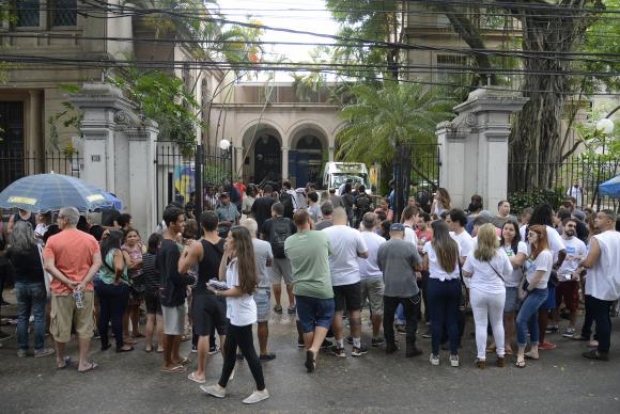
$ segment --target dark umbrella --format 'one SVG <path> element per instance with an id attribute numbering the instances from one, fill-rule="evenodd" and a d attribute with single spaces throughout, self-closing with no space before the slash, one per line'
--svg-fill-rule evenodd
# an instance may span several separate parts
<path id="1" fill-rule="evenodd" d="M 0 193 L 0 208 L 18 208 L 31 211 L 42 211 L 57 210 L 64 207 L 74 207 L 81 211 L 91 210 L 104 207 L 110 207 L 112 203 L 107 199 L 101 190 L 77 178 L 60 174 L 51 173 L 27 176 L 13 182 Z"/>

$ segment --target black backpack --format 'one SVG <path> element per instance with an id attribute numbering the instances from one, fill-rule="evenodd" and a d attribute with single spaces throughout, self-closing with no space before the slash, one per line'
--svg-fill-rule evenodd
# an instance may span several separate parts
<path id="1" fill-rule="evenodd" d="M 294 212 L 294 207 L 293 196 L 285 191 L 284 190 L 280 196 L 280 203 L 282 203 L 284 207 L 284 211 L 283 216 L 292 220 Z"/>
<path id="2" fill-rule="evenodd" d="M 358 195 L 356 202 L 356 206 L 360 212 L 361 216 L 367 212 L 371 211 L 372 207 L 372 201 L 369 195 L 365 193 L 363 193 Z"/>
<path id="3" fill-rule="evenodd" d="M 269 241 L 272 247 L 273 254 L 275 258 L 286 258 L 284 250 L 285 240 L 293 234 L 291 227 L 291 220 L 287 218 L 283 217 L 273 218 L 271 225 Z"/>

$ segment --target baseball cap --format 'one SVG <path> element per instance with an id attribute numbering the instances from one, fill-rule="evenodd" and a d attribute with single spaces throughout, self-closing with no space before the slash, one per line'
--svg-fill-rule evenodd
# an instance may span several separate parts
<path id="1" fill-rule="evenodd" d="M 405 230 L 405 228 L 403 224 L 401 223 L 392 223 L 390 227 L 390 231 L 399 231 L 404 232 Z"/>

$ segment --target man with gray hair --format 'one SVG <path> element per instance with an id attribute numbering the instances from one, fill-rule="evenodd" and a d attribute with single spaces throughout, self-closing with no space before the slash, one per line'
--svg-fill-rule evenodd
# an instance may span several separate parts
<path id="1" fill-rule="evenodd" d="M 322 220 L 317 223 L 315 223 L 314 228 L 316 230 L 322 230 L 333 225 L 332 216 L 334 209 L 334 205 L 329 201 L 325 201 L 321 206 Z"/>
<path id="2" fill-rule="evenodd" d="M 276 354 L 268 352 L 268 347 L 267 347 L 269 330 L 268 329 L 268 323 L 270 315 L 271 280 L 268 268 L 272 267 L 274 260 L 271 244 L 268 242 L 257 238 L 258 224 L 254 219 L 249 218 L 241 220 L 240 225 L 248 229 L 252 237 L 258 280 L 257 287 L 253 294 L 257 309 L 258 338 L 260 351 L 259 359 L 263 361 L 275 360 Z"/>
<path id="3" fill-rule="evenodd" d="M 95 238 L 87 233 L 80 231 L 76 228 L 79 218 L 79 213 L 77 209 L 72 207 L 67 207 L 60 210 L 57 220 L 59 227 L 62 231 L 48 239 L 43 254 L 45 270 L 51 274 L 53 278 L 50 284 L 51 296 L 51 316 L 50 332 L 55 340 L 57 368 L 62 369 L 69 365 L 70 359 L 65 356 L 66 343 L 71 339 L 72 322 L 74 324 L 79 343 L 79 358 L 78 371 L 83 372 L 95 369 L 97 364 L 87 360 L 90 344 L 94 329 L 93 317 L 94 297 L 92 280 L 102 264 L 99 246 Z"/>

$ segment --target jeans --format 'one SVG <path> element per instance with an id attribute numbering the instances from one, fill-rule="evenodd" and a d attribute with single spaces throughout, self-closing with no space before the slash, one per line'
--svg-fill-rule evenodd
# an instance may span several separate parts
<path id="1" fill-rule="evenodd" d="M 589 340 L 592 336 L 592 325 L 594 321 L 594 317 L 593 313 L 592 302 L 593 297 L 590 295 L 584 295 L 585 305 L 585 312 L 583 326 L 581 332 L 581 336 Z M 595 335 L 595 339 L 597 339 L 597 335 Z"/>
<path id="2" fill-rule="evenodd" d="M 17 333 L 19 350 L 29 350 L 28 337 L 28 333 L 29 319 L 32 311 L 34 318 L 34 348 L 36 352 L 44 349 L 45 331 L 46 322 L 45 319 L 47 296 L 45 285 L 43 282 L 37 283 L 31 283 L 15 282 L 18 316 Z"/>
<path id="3" fill-rule="evenodd" d="M 612 325 L 610 315 L 610 308 L 614 302 L 612 301 L 607 301 L 591 297 L 591 304 L 592 316 L 596 324 L 597 339 L 599 344 L 597 350 L 602 353 L 608 353 L 610 348 L 610 340 Z"/>
<path id="4" fill-rule="evenodd" d="M 252 325 L 241 326 L 237 326 L 230 324 L 228 330 L 228 334 L 224 345 L 225 349 L 224 355 L 225 357 L 220 379 L 218 383 L 222 388 L 226 387 L 236 362 L 236 351 L 238 346 L 247 363 L 256 383 L 257 390 L 261 391 L 265 389 L 265 385 L 262 367 L 254 346 L 252 331 Z"/>
<path id="5" fill-rule="evenodd" d="M 419 294 L 412 297 L 392 297 L 384 296 L 384 317 L 383 322 L 384 334 L 387 344 L 395 344 L 394 327 L 394 316 L 396 308 L 400 305 L 403 309 L 406 326 L 406 342 L 408 347 L 415 347 L 416 333 L 420 314 L 421 302 Z"/>
<path id="6" fill-rule="evenodd" d="M 101 345 L 102 349 L 107 348 L 109 343 L 108 326 L 111 321 L 116 343 L 116 349 L 119 350 L 124 346 L 123 337 L 123 328 L 122 323 L 123 317 L 129 298 L 129 288 L 126 284 L 122 283 L 118 285 L 104 283 L 100 280 L 96 280 L 94 285 L 95 291 L 99 299 L 100 312 L 99 315 L 98 327 L 101 338 Z"/>
<path id="7" fill-rule="evenodd" d="M 396 307 L 395 314 L 396 323 L 399 325 L 404 325 L 406 322 L 403 306 L 404 305 L 400 304 Z M 385 313 L 385 308 L 384 311 Z"/>
<path id="8" fill-rule="evenodd" d="M 450 346 L 450 353 L 457 356 L 460 340 L 458 318 L 459 320 L 459 308 L 461 300 L 461 283 L 459 279 L 447 280 L 442 282 L 438 279 L 433 278 L 429 278 L 427 286 L 428 303 L 429 307 L 431 322 L 431 334 L 432 352 L 435 356 L 439 354 L 444 324 L 447 328 L 448 335 Z"/>
<path id="9" fill-rule="evenodd" d="M 517 335 L 517 343 L 519 347 L 525 347 L 527 341 L 526 330 L 530 333 L 530 343 L 533 345 L 538 345 L 539 341 L 539 336 L 538 311 L 541 306 L 547 300 L 548 288 L 543 289 L 534 289 L 530 292 L 528 294 L 521 307 L 516 319 Z"/>

